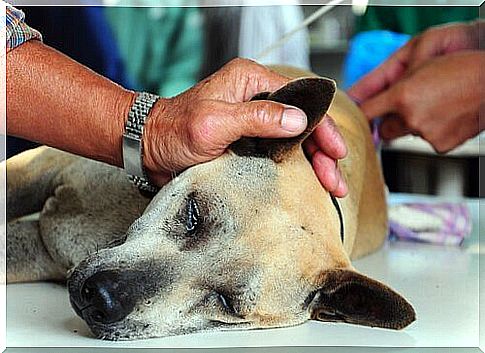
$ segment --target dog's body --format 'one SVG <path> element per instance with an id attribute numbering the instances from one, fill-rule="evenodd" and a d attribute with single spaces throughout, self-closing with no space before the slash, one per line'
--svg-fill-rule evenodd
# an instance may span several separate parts
<path id="1" fill-rule="evenodd" d="M 349 261 L 378 249 L 384 241 L 387 229 L 387 214 L 383 180 L 365 119 L 359 110 L 344 94 L 337 92 L 329 111 L 347 143 L 349 154 L 339 165 L 349 186 L 349 195 L 338 202 L 343 215 L 344 243 L 340 238 L 339 214 L 327 192 L 322 189 L 298 142 L 286 141 L 284 148 L 269 145 L 263 153 L 255 141 L 244 141 L 231 147 L 232 151 L 213 161 L 189 169 L 163 188 L 152 201 L 142 196 L 128 181 L 122 170 L 52 149 L 41 148 L 26 152 L 9 160 L 7 166 L 8 235 L 7 240 L 7 282 L 65 279 L 69 270 L 76 267 L 70 277 L 69 286 L 73 307 L 97 336 L 112 339 L 153 337 L 208 329 L 270 327 L 298 324 L 310 318 L 328 321 L 341 321 L 392 328 L 402 328 L 414 320 L 414 312 L 407 302 L 390 289 L 355 272 Z M 306 110 L 311 130 L 321 119 L 333 97 L 332 84 L 322 79 L 309 79 L 267 97 L 299 106 L 327 91 L 324 104 Z M 39 220 L 20 221 L 19 217 L 39 211 Z M 100 293 L 109 293 L 108 302 Z M 120 297 L 120 287 L 125 294 Z"/>

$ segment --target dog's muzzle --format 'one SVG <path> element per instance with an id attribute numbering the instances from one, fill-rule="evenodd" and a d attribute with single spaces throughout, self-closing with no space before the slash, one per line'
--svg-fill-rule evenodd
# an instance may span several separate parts
<path id="1" fill-rule="evenodd" d="M 67 283 L 72 307 L 78 315 L 82 318 L 91 326 L 104 326 L 123 321 L 134 310 L 136 306 L 149 300 L 155 296 L 160 295 L 171 290 L 172 284 L 178 276 L 173 261 L 158 261 L 146 260 L 127 265 L 109 263 L 105 265 L 97 259 L 93 262 L 84 261 L 73 271 Z"/>

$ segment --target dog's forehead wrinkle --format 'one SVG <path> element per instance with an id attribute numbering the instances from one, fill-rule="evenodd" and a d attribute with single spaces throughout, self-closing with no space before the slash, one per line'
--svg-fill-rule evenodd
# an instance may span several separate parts
<path id="1" fill-rule="evenodd" d="M 231 183 L 237 184 L 244 188 L 247 193 L 252 193 L 257 194 L 263 190 L 268 189 L 273 190 L 273 184 L 277 178 L 277 170 L 274 162 L 266 158 L 260 158 L 248 156 L 236 156 L 227 160 L 227 166 L 224 170 L 224 179 Z"/>
<path id="2" fill-rule="evenodd" d="M 212 270 L 203 274 L 197 281 L 202 286 L 208 285 L 218 287 L 222 289 L 229 289 L 235 292 L 241 292 L 249 288 L 256 289 L 262 274 L 260 265 L 255 263 L 245 263 L 236 258 L 232 258 L 232 255 L 225 258 L 215 259 L 211 261 L 207 264 L 207 268 Z"/>

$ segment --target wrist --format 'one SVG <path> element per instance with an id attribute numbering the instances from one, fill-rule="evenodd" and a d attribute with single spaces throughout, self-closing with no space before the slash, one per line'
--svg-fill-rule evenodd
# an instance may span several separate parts
<path id="1" fill-rule="evenodd" d="M 467 25 L 469 31 L 469 35 L 470 39 L 473 44 L 473 48 L 478 50 L 480 49 L 484 50 L 485 30 L 484 21 L 478 20 L 474 20 Z"/>
<path id="2" fill-rule="evenodd" d="M 153 183 L 159 186 L 166 184 L 171 178 L 171 174 L 169 168 L 166 167 L 163 160 L 167 153 L 169 153 L 166 140 L 169 135 L 168 133 L 170 121 L 171 121 L 167 115 L 167 109 L 170 99 L 164 98 L 160 98 L 154 105 L 149 114 L 145 124 L 142 141 L 143 155 L 143 165 L 148 176 Z"/>
<path id="3" fill-rule="evenodd" d="M 115 105 L 116 104 L 115 110 L 117 119 L 113 119 L 113 124 L 110 126 L 112 127 L 110 135 L 111 135 L 111 144 L 112 144 L 114 153 L 112 155 L 113 160 L 112 160 L 111 164 L 121 167 L 123 167 L 123 134 L 125 129 L 125 125 L 127 120 L 130 109 L 133 104 L 137 94 L 136 92 L 123 89 L 119 92 Z"/>
<path id="4" fill-rule="evenodd" d="M 481 20 L 475 20 L 473 26 L 474 24 L 476 35 L 477 35 L 478 45 L 478 49 L 483 50 L 485 49 L 485 21 Z"/>

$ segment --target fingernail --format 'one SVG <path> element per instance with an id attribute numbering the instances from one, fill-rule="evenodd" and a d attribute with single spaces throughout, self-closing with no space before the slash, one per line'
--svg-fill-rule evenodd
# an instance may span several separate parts
<path id="1" fill-rule="evenodd" d="M 332 192 L 336 192 L 338 189 L 340 184 L 341 178 L 340 171 L 339 173 L 338 166 L 338 162 L 336 159 L 335 164 L 335 169 L 333 170 L 334 174 L 334 176 L 333 176 L 335 180 L 334 186 L 332 190 Z"/>
<path id="2" fill-rule="evenodd" d="M 348 191 L 348 189 L 347 185 L 345 181 L 342 176 L 342 178 L 339 182 L 338 191 L 340 188 L 341 194 L 343 196 L 347 195 Z"/>
<path id="3" fill-rule="evenodd" d="M 362 103 L 362 101 L 356 97 L 347 92 L 348 97 L 358 106 L 360 106 Z"/>
<path id="4" fill-rule="evenodd" d="M 281 121 L 281 125 L 283 129 L 289 132 L 294 132 L 303 131 L 306 127 L 307 122 L 307 118 L 305 114 L 302 110 L 295 108 L 285 108 Z"/>
<path id="5" fill-rule="evenodd" d="M 334 193 L 339 197 L 343 197 L 348 193 L 348 189 L 342 174 L 339 170 L 336 170 L 336 177 L 338 180 L 337 186 L 334 190 Z"/>

